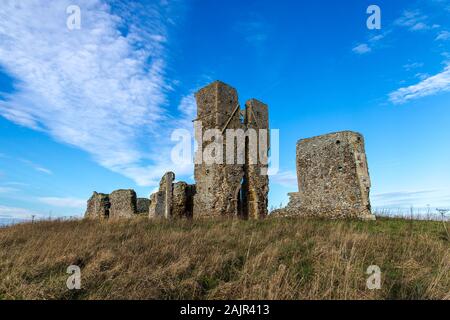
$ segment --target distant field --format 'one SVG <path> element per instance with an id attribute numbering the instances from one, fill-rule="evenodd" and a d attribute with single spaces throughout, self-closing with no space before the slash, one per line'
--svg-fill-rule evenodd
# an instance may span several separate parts
<path id="1" fill-rule="evenodd" d="M 74 221 L 26 223 L 0 229 L 0 299 L 450 299 L 450 246 L 442 222 L 405 220 L 384 218 L 369 222 L 287 218 L 270 218 L 260 221 L 221 220 L 187 221 L 150 221 L 143 217 L 135 220 L 111 222 Z M 67 275 L 66 270 L 69 265 L 78 265 L 81 269 L 81 290 L 68 290 L 66 286 Z M 366 270 L 372 264 L 381 268 L 381 289 L 369 290 L 366 286 Z"/>

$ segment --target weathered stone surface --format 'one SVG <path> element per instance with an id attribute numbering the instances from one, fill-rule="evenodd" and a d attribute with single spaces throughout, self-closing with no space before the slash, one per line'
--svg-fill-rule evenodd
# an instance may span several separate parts
<path id="1" fill-rule="evenodd" d="M 245 174 L 243 188 L 243 197 L 244 217 L 248 218 L 257 219 L 264 218 L 268 212 L 268 203 L 269 181 L 267 173 L 268 168 L 267 161 L 269 146 L 269 136 L 268 131 L 269 127 L 268 116 L 268 106 L 254 98 L 246 102 L 246 113 L 245 120 L 247 129 L 253 129 L 257 131 L 257 141 L 248 140 L 246 147 L 246 163 L 244 167 Z M 252 151 L 257 161 L 253 164 L 250 160 Z"/>
<path id="2" fill-rule="evenodd" d="M 164 217 L 165 207 L 165 192 L 158 192 L 160 191 L 153 193 L 150 197 L 149 218 L 162 218 Z"/>
<path id="3" fill-rule="evenodd" d="M 228 217 L 261 218 L 267 215 L 268 191 L 267 161 L 268 151 L 268 107 L 263 103 L 254 99 L 247 101 L 245 111 L 241 111 L 236 90 L 223 82 L 216 81 L 198 91 L 196 97 L 198 117 L 196 121 L 201 123 L 201 129 L 196 131 L 196 139 L 200 143 L 196 156 L 204 160 L 195 164 L 194 173 L 196 185 L 189 185 L 183 182 L 178 182 L 174 184 L 175 174 L 169 171 L 162 177 L 158 191 L 151 195 L 150 199 L 136 199 L 135 193 L 131 194 L 129 190 L 121 190 L 113 192 L 110 197 L 111 208 L 110 217 L 131 217 L 137 212 L 141 213 L 147 211 L 150 218 L 159 217 L 169 218 L 190 217 L 214 217 L 223 216 Z M 215 129 L 215 135 L 209 139 L 198 139 L 211 129 Z M 208 163 L 205 154 L 209 154 L 216 162 Z M 228 157 L 232 153 L 232 162 Z M 213 151 L 211 146 L 216 146 Z M 264 151 L 259 150 L 264 146 Z"/>
<path id="4" fill-rule="evenodd" d="M 94 192 L 90 199 L 88 200 L 87 205 L 87 209 L 85 213 L 85 218 L 94 219 L 108 218 L 110 213 L 110 206 L 109 195 L 101 193 Z"/>
<path id="5" fill-rule="evenodd" d="M 215 128 L 222 129 L 238 106 L 239 102 L 236 90 L 230 86 L 220 81 L 216 81 L 199 90 L 195 95 L 197 103 L 197 120 L 202 121 L 204 128 Z M 239 127 L 240 125 L 239 113 L 238 112 L 231 118 L 230 128 Z"/>
<path id="6" fill-rule="evenodd" d="M 110 210 L 110 218 L 130 218 L 135 216 L 136 212 L 136 194 L 134 190 L 129 189 L 127 190 L 117 190 L 112 192 L 109 197 L 111 205 Z"/>
<path id="7" fill-rule="evenodd" d="M 169 218 L 173 218 L 192 217 L 193 207 L 193 197 L 195 193 L 195 186 L 182 182 L 173 183 L 176 175 L 172 172 L 168 172 L 161 179 L 159 190 L 151 195 L 151 202 L 149 212 L 149 217 L 152 218 L 160 217 Z"/>
<path id="8" fill-rule="evenodd" d="M 150 199 L 151 203 L 149 209 L 149 217 L 154 218 L 159 217 L 170 218 L 172 206 L 173 182 L 175 178 L 175 174 L 172 172 L 166 172 L 160 181 L 159 190 L 151 195 Z"/>
<path id="9" fill-rule="evenodd" d="M 191 218 L 193 217 L 194 203 L 194 197 L 196 194 L 196 185 L 194 184 L 189 184 L 188 183 L 186 193 L 187 191 L 187 201 L 185 207 L 186 207 L 186 211 L 185 214 L 186 218 Z"/>
<path id="10" fill-rule="evenodd" d="M 187 211 L 188 211 L 187 207 L 188 197 L 188 184 L 184 182 L 178 182 L 174 184 L 173 188 L 172 209 L 171 216 L 175 218 L 179 218 L 186 217 Z"/>
<path id="11" fill-rule="evenodd" d="M 258 157 L 260 129 L 268 129 L 268 110 L 267 105 L 254 99 L 249 100 L 246 104 L 246 109 L 242 120 L 236 90 L 224 83 L 217 81 L 199 90 L 196 94 L 198 121 L 202 121 L 202 135 L 195 135 L 199 146 L 196 157 L 200 158 L 198 153 L 205 153 L 211 141 L 199 140 L 205 131 L 211 129 L 218 129 L 221 134 L 221 141 L 223 153 L 222 163 L 207 164 L 203 156 L 203 163 L 195 165 L 194 175 L 196 183 L 196 194 L 194 198 L 194 217 L 215 216 L 254 218 L 264 217 L 267 213 L 268 180 L 267 171 L 267 162 L 263 165 L 260 157 Z M 234 162 L 227 161 L 227 146 L 233 153 Z M 255 130 L 256 136 L 256 142 L 248 129 Z M 228 136 L 228 129 L 238 130 Z M 249 161 L 253 151 L 255 156 L 254 161 Z M 241 141 L 242 148 L 238 148 L 238 141 Z M 266 160 L 267 152 L 261 156 Z M 241 154 L 244 161 L 238 160 Z M 242 135 L 238 135 L 239 129 Z"/>
<path id="12" fill-rule="evenodd" d="M 364 140 L 361 134 L 349 131 L 344 131 L 301 140 L 297 144 L 297 164 L 298 192 L 289 194 L 290 200 L 288 206 L 280 213 L 297 214 L 311 216 L 321 216 L 333 218 L 342 218 L 346 217 L 368 219 L 373 219 L 369 200 L 370 180 L 364 146 Z"/>
<path id="13" fill-rule="evenodd" d="M 172 209 L 172 202 L 173 186 L 173 182 L 175 179 L 175 174 L 172 172 L 167 172 L 163 177 L 160 183 L 160 191 L 165 193 L 164 194 L 164 217 L 166 218 L 170 218 Z"/>
<path id="14" fill-rule="evenodd" d="M 136 209 L 138 214 L 146 214 L 149 212 L 150 204 L 150 199 L 144 198 L 137 198 L 137 200 Z"/>

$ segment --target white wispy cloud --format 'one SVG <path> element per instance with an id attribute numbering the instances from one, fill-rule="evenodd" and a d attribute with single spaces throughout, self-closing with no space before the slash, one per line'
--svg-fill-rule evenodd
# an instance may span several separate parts
<path id="1" fill-rule="evenodd" d="M 416 73 L 414 76 L 419 79 L 422 80 L 424 80 L 430 77 L 431 76 L 427 73 L 422 73 L 418 72 L 420 73 Z"/>
<path id="2" fill-rule="evenodd" d="M 1 186 L 0 187 L 0 194 L 3 193 L 7 193 L 16 192 L 20 190 L 18 189 L 13 187 Z"/>
<path id="3" fill-rule="evenodd" d="M 38 217 L 44 217 L 44 214 L 31 210 L 23 208 L 13 207 L 0 205 L 0 218 L 23 219 L 30 219 L 32 215 L 33 216 Z"/>
<path id="4" fill-rule="evenodd" d="M 424 63 L 417 62 L 414 62 L 410 63 L 403 65 L 403 68 L 408 71 L 410 71 L 410 70 L 423 67 Z"/>
<path id="5" fill-rule="evenodd" d="M 250 44 L 258 47 L 262 45 L 267 41 L 268 37 L 268 28 L 269 24 L 261 15 L 255 12 L 250 12 L 246 18 L 245 21 L 241 21 L 236 24 L 235 28 L 239 33 L 243 35 L 245 40 Z"/>
<path id="6" fill-rule="evenodd" d="M 167 153 L 155 152 L 170 139 L 170 129 L 172 125 L 165 109 L 167 91 L 171 89 L 165 76 L 165 44 L 167 40 L 167 27 L 163 2 L 154 4 L 118 1 L 114 1 L 115 12 L 102 0 L 78 0 L 77 5 L 81 7 L 82 30 L 69 30 L 66 26 L 66 8 L 73 3 L 68 0 L 47 1 L 43 0 L 33 0 L 22 2 L 17 0 L 4 2 L 0 7 L 0 63 L 6 71 L 19 80 L 16 91 L 6 96 L 6 101 L 0 101 L 0 115 L 20 125 L 45 132 L 56 140 L 79 148 L 89 153 L 98 164 L 132 179 L 139 185 L 152 185 L 158 182 L 163 172 L 170 167 Z M 51 173 L 42 167 L 42 172 Z"/>
<path id="7" fill-rule="evenodd" d="M 364 54 L 369 53 L 373 51 L 373 49 L 377 48 L 381 45 L 379 44 L 388 34 L 392 33 L 391 32 L 390 28 L 387 28 L 387 30 L 383 30 L 382 33 L 376 34 L 375 35 L 371 34 L 368 39 L 366 43 L 361 43 L 352 48 L 352 51 L 357 54 Z"/>
<path id="8" fill-rule="evenodd" d="M 369 42 L 376 42 L 381 40 L 385 38 L 384 37 L 387 35 L 385 34 L 377 34 L 379 35 L 372 36 L 369 40 Z"/>
<path id="9" fill-rule="evenodd" d="M 25 159 L 19 159 L 21 162 L 31 167 L 35 170 L 39 172 L 44 173 L 50 175 L 54 173 L 49 169 L 44 167 L 29 160 Z"/>
<path id="10" fill-rule="evenodd" d="M 365 54 L 370 52 L 380 47 L 381 47 L 381 40 L 385 39 L 388 35 L 400 28 L 406 28 L 411 31 L 421 31 L 437 29 L 441 27 L 441 26 L 437 24 L 433 24 L 429 23 L 429 17 L 421 12 L 418 8 L 413 10 L 409 9 L 403 11 L 402 15 L 391 23 L 386 27 L 383 27 L 382 33 L 373 35 L 373 31 L 369 33 L 367 40 L 353 48 L 352 51 L 357 54 Z"/>
<path id="11" fill-rule="evenodd" d="M 403 207 L 414 206 L 438 205 L 445 204 L 448 200 L 448 190 L 439 190 L 431 189 L 429 190 L 421 190 L 399 191 L 381 193 L 372 195 L 371 198 L 373 205 L 378 206 Z"/>
<path id="12" fill-rule="evenodd" d="M 423 14 L 420 10 L 416 9 L 417 10 L 405 10 L 400 18 L 396 19 L 393 24 L 400 26 L 405 27 L 412 31 L 417 31 L 427 29 L 430 27 L 424 22 L 429 18 L 427 16 Z"/>
<path id="13" fill-rule="evenodd" d="M 275 175 L 270 176 L 271 181 L 272 183 L 281 185 L 287 187 L 296 188 L 298 185 L 297 179 L 297 175 L 295 171 L 287 171 L 281 170 Z"/>
<path id="14" fill-rule="evenodd" d="M 194 120 L 196 116 L 197 108 L 196 102 L 195 99 L 194 92 L 192 92 L 187 95 L 183 96 L 180 102 L 178 107 L 178 111 L 179 111 L 181 116 L 179 126 L 189 130 L 193 130 L 192 120 Z"/>
<path id="15" fill-rule="evenodd" d="M 413 31 L 425 30 L 429 29 L 429 26 L 422 22 L 420 22 L 416 24 L 409 29 Z"/>
<path id="16" fill-rule="evenodd" d="M 42 203 L 52 206 L 56 207 L 71 208 L 76 208 L 81 209 L 86 207 L 86 200 L 84 199 L 80 199 L 69 197 L 39 197 L 37 200 Z"/>
<path id="17" fill-rule="evenodd" d="M 363 54 L 371 52 L 373 50 L 365 43 L 361 43 L 363 44 L 359 44 L 352 49 L 353 52 L 359 54 Z"/>
<path id="18" fill-rule="evenodd" d="M 450 38 L 450 32 L 448 31 L 442 31 L 437 35 L 438 36 L 434 39 L 438 41 L 440 40 L 442 41 L 449 40 Z"/>
<path id="19" fill-rule="evenodd" d="M 412 100 L 427 96 L 433 95 L 438 93 L 450 91 L 450 65 L 447 65 L 442 72 L 432 76 L 426 78 L 417 84 L 406 87 L 401 88 L 389 94 L 389 99 L 392 103 L 397 104 L 402 104 Z"/>

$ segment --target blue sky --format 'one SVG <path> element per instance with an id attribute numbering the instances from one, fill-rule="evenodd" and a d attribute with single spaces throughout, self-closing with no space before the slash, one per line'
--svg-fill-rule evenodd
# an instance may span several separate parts
<path id="1" fill-rule="evenodd" d="M 413 206 L 450 206 L 450 129 L 450 0 L 410 1 L 215 1 L 112 1 L 90 0 L 26 1 L 10 0 L 0 6 L 0 217 L 28 218 L 31 214 L 56 217 L 83 214 L 86 200 L 93 190 L 107 192 L 120 188 L 134 188 L 140 196 L 149 196 L 166 170 L 174 170 L 178 179 L 192 181 L 192 166 L 170 164 L 171 132 L 178 128 L 190 129 L 195 115 L 194 91 L 218 78 L 238 89 L 241 105 L 252 96 L 269 104 L 271 128 L 280 129 L 280 173 L 270 178 L 270 207 L 287 202 L 287 192 L 296 191 L 295 160 L 295 144 L 298 139 L 340 130 L 360 131 L 365 137 L 372 184 L 372 206 L 406 207 Z M 381 8 L 381 30 L 368 30 L 366 9 L 373 3 Z M 66 25 L 68 5 L 78 5 L 81 10 L 81 30 L 69 30 Z"/>

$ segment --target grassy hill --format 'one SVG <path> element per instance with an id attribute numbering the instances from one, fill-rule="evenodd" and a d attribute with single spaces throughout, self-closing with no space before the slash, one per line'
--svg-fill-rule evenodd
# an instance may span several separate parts
<path id="1" fill-rule="evenodd" d="M 143 217 L 135 220 L 94 222 L 90 221 L 43 222 L 22 224 L 0 229 L 0 299 L 414 299 L 450 299 L 450 261 L 449 244 L 442 223 L 427 221 L 410 221 L 398 219 L 380 219 L 366 222 L 289 218 L 271 218 L 261 221 L 222 220 L 218 221 L 150 221 Z M 371 264 L 381 267 L 381 290 L 366 289 L 366 270 Z M 81 267 L 81 290 L 67 290 L 67 267 L 74 264 Z"/>

